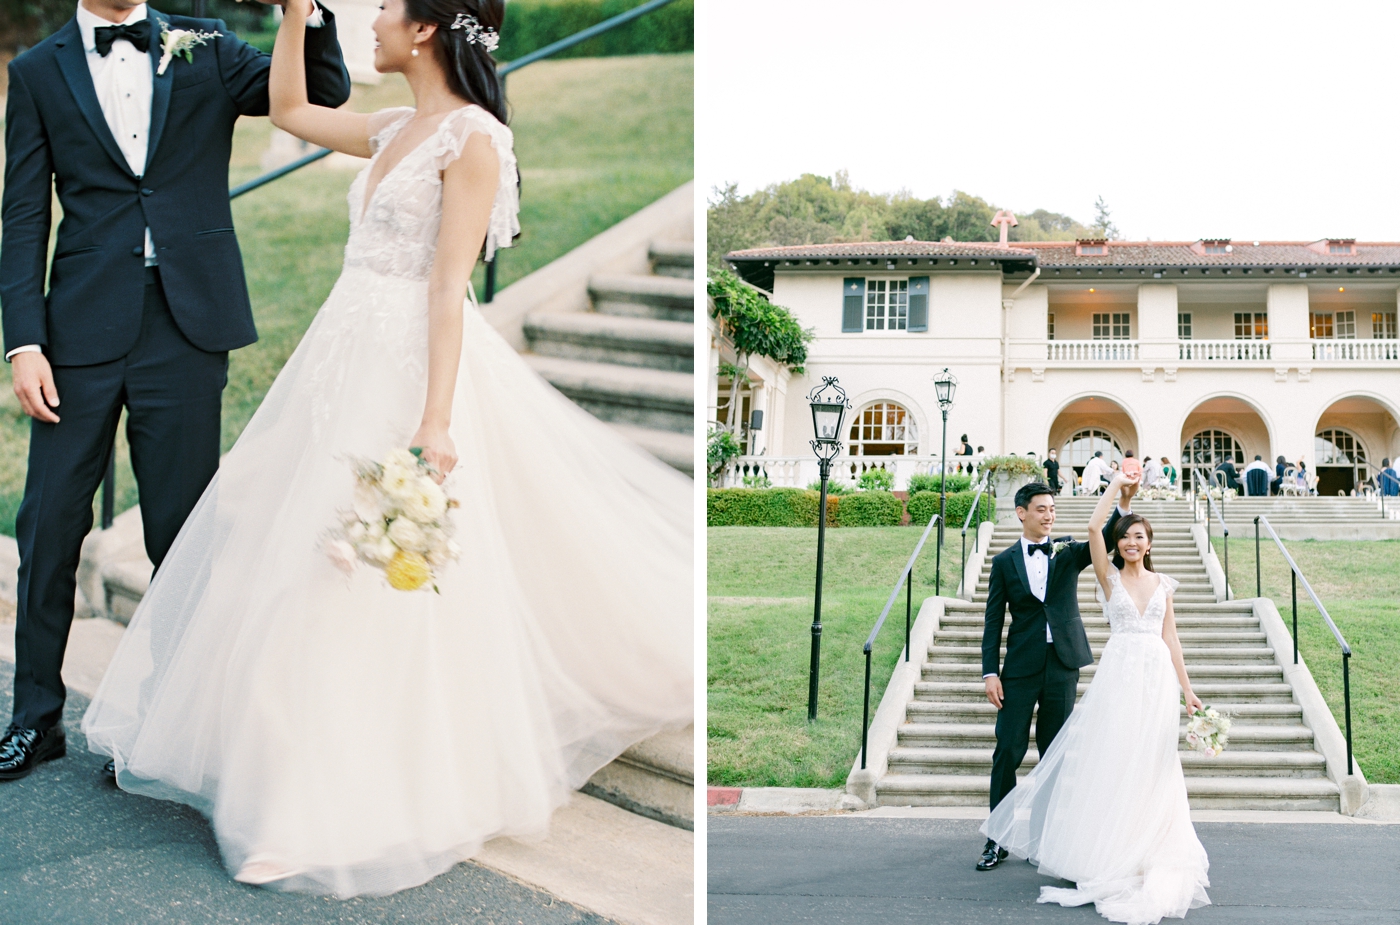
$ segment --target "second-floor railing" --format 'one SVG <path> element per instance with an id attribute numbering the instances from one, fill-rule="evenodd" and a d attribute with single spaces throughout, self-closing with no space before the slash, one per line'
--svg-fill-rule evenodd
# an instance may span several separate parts
<path id="1" fill-rule="evenodd" d="M 1178 354 L 1180 360 L 1213 361 L 1268 360 L 1272 358 L 1271 342 L 1267 340 L 1180 340 L 1178 344 Z"/>
<path id="2" fill-rule="evenodd" d="M 1139 357 L 1139 342 L 1134 340 L 1055 340 L 1047 342 L 1047 359 L 1069 361 L 1136 361 Z"/>
<path id="3" fill-rule="evenodd" d="M 1312 356 L 1313 360 L 1368 361 L 1400 360 L 1400 341 L 1392 339 L 1317 339 L 1312 342 Z"/>
<path id="4" fill-rule="evenodd" d="M 767 487 L 792 487 L 805 488 L 819 479 L 818 462 L 814 455 L 802 456 L 778 456 L 748 455 L 736 457 L 726 464 L 718 480 L 718 487 L 731 488 L 746 487 L 745 479 L 751 484 L 767 481 Z M 939 456 L 843 456 L 833 459 L 831 467 L 831 481 L 855 485 L 863 473 L 871 469 L 884 469 L 894 476 L 894 491 L 907 491 L 911 475 L 939 474 L 942 470 Z M 948 476 L 976 475 L 982 456 L 950 456 L 947 462 Z"/>

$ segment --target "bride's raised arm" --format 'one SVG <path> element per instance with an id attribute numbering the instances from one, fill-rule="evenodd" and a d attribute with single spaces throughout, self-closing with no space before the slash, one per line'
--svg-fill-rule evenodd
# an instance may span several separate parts
<path id="1" fill-rule="evenodd" d="M 1119 471 L 1114 476 L 1109 486 L 1105 488 L 1092 514 L 1088 529 L 1088 542 L 1097 579 L 1106 599 L 1111 596 L 1112 590 L 1108 580 L 1110 557 L 1103 531 L 1104 526 L 1110 514 L 1110 509 L 1116 505 L 1121 489 L 1126 485 L 1132 484 L 1136 482 Z"/>
<path id="2" fill-rule="evenodd" d="M 306 141 L 366 159 L 372 155 L 370 147 L 369 115 L 349 112 L 311 104 L 307 96 L 303 47 L 305 38 L 306 21 L 311 12 L 311 0 L 287 0 L 281 25 L 275 42 L 269 78 L 270 119 L 274 125 Z"/>

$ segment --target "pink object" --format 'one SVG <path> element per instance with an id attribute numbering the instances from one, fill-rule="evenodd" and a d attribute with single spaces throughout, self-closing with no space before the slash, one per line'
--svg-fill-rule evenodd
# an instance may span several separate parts
<path id="1" fill-rule="evenodd" d="M 1019 224 L 1013 213 L 1008 210 L 997 210 L 990 225 L 1000 228 L 1000 238 L 998 246 L 1004 248 L 1009 248 L 1009 229 Z"/>
<path id="2" fill-rule="evenodd" d="M 1140 461 L 1133 457 L 1128 457 L 1123 460 L 1120 466 L 1122 472 L 1127 476 L 1134 478 L 1140 478 L 1142 474 L 1142 467 Z"/>
<path id="3" fill-rule="evenodd" d="M 709 787 L 707 795 L 707 806 L 735 806 L 739 803 L 742 793 L 742 788 L 724 787 Z"/>

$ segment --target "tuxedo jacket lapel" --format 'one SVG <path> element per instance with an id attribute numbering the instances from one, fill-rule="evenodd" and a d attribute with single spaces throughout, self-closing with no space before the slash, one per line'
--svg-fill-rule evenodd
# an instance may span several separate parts
<path id="1" fill-rule="evenodd" d="M 132 175 L 128 164 L 109 128 L 100 106 L 87 62 L 80 31 L 75 17 L 66 24 L 56 38 L 55 54 L 59 68 L 82 114 L 100 145 L 125 173 Z"/>
<path id="2" fill-rule="evenodd" d="M 148 136 L 148 148 L 145 169 L 149 168 L 154 159 L 162 134 L 169 108 L 174 68 L 172 63 L 162 76 L 156 73 L 162 53 L 160 38 L 161 33 L 167 26 L 168 22 L 163 15 L 147 6 L 148 17 L 151 22 L 151 39 L 148 51 L 152 64 L 153 81 L 150 126 Z"/>
<path id="3" fill-rule="evenodd" d="M 1013 546 L 1011 558 L 1015 571 L 1019 578 L 1026 593 L 1034 598 L 1025 563 L 1025 556 L 1018 537 Z"/>

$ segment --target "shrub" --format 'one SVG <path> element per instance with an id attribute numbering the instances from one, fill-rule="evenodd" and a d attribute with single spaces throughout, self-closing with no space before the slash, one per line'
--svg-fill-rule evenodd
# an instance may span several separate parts
<path id="1" fill-rule="evenodd" d="M 506 7 L 497 60 L 510 61 L 640 5 L 643 0 L 512 0 Z M 675 0 L 635 20 L 560 53 L 554 57 L 590 57 L 691 51 L 694 47 L 694 0 Z"/>
<path id="2" fill-rule="evenodd" d="M 732 432 L 721 428 L 711 427 L 708 432 L 707 445 L 707 468 L 709 477 L 712 482 L 718 479 L 729 462 L 742 453 L 742 447 Z"/>
<path id="3" fill-rule="evenodd" d="M 861 473 L 858 480 L 858 484 L 861 491 L 878 491 L 889 492 L 893 490 L 894 482 L 893 473 L 883 468 L 872 468 Z"/>
<path id="4" fill-rule="evenodd" d="M 1001 473 L 1010 476 L 1022 475 L 1040 479 L 1045 479 L 1044 466 L 1034 458 L 1011 455 L 1000 456 L 988 457 L 983 460 L 982 469 L 991 472 L 994 478 Z"/>
<path id="5" fill-rule="evenodd" d="M 849 483 L 833 479 L 830 479 L 827 484 L 828 496 L 849 494 L 855 490 Z M 811 483 L 807 486 L 808 490 L 815 492 L 820 492 L 821 484 L 819 480 Z"/>
<path id="6" fill-rule="evenodd" d="M 708 489 L 707 494 L 707 525 L 712 526 L 755 526 L 816 527 L 819 496 L 816 492 L 794 488 L 777 488 L 761 489 L 735 488 L 731 489 Z M 834 526 L 837 521 L 838 497 L 828 497 L 827 526 Z"/>
<path id="7" fill-rule="evenodd" d="M 941 476 L 933 473 L 919 474 L 910 477 L 908 491 L 911 496 L 919 492 L 927 491 L 938 492 L 941 486 Z M 972 480 L 970 475 L 950 474 L 948 478 L 948 489 L 950 493 L 970 490 Z"/>
<path id="8" fill-rule="evenodd" d="M 843 527 L 868 526 L 897 526 L 902 521 L 904 505 L 892 492 L 880 490 L 868 490 L 842 497 L 836 512 L 836 523 Z"/>
<path id="9" fill-rule="evenodd" d="M 920 491 L 910 496 L 907 504 L 911 526 L 926 526 L 932 516 L 938 512 L 939 502 L 939 494 L 935 491 Z M 947 529 L 961 530 L 962 525 L 972 507 L 972 501 L 976 492 L 966 491 L 948 494 L 945 512 Z M 995 506 L 990 494 L 984 492 L 979 506 L 981 510 L 980 516 L 974 516 L 970 526 L 975 526 L 981 522 L 993 518 Z"/>
<path id="10" fill-rule="evenodd" d="M 743 487 L 747 488 L 764 489 L 772 487 L 771 479 L 762 473 L 757 475 L 747 475 L 742 477 Z"/>

